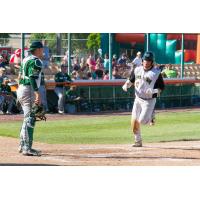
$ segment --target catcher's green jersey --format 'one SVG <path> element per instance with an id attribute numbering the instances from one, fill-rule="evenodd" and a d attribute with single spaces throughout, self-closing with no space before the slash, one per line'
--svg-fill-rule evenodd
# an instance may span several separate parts
<path id="1" fill-rule="evenodd" d="M 41 60 L 37 57 L 33 55 L 32 55 L 23 59 L 23 61 L 20 70 L 21 78 L 19 82 L 20 84 L 27 85 L 32 85 L 34 90 L 38 90 L 40 84 L 41 78 L 41 73 L 42 65 L 43 65 Z"/>

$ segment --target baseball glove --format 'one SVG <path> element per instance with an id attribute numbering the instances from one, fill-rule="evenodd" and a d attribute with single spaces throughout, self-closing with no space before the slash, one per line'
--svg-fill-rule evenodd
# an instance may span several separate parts
<path id="1" fill-rule="evenodd" d="M 42 106 L 40 105 L 34 104 L 31 111 L 31 116 L 35 118 L 35 121 L 40 121 L 45 120 L 46 121 L 45 111 L 44 110 Z"/>

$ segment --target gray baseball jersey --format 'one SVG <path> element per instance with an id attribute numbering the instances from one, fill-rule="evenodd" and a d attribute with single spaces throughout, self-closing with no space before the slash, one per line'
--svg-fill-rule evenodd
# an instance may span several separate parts
<path id="1" fill-rule="evenodd" d="M 157 68 L 153 67 L 153 68 L 147 71 L 144 70 L 143 66 L 141 66 L 136 68 L 135 68 L 134 72 L 135 76 L 135 84 L 134 82 L 135 88 L 135 95 L 140 98 L 145 99 L 150 99 L 154 96 L 150 96 L 147 91 L 149 89 L 154 89 L 154 86 L 158 78 L 161 71 Z"/>
<path id="2" fill-rule="evenodd" d="M 150 122 L 151 118 L 156 102 L 156 100 L 157 94 L 149 93 L 148 90 L 158 89 L 163 90 L 164 88 L 164 82 L 160 73 L 161 72 L 158 68 L 154 67 L 148 70 L 144 70 L 143 66 L 139 67 L 138 67 L 131 73 L 130 80 L 135 86 L 135 93 L 136 97 L 134 103 L 132 111 L 132 120 L 136 119 L 139 123 L 146 124 Z"/>

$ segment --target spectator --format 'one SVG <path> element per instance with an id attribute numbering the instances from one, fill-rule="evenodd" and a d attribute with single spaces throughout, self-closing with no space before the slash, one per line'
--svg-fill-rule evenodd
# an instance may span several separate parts
<path id="1" fill-rule="evenodd" d="M 3 80 L 3 81 L 0 85 L 0 113 L 3 114 L 4 114 L 3 106 L 6 105 L 6 108 L 4 108 L 8 111 L 5 113 L 9 114 L 12 114 L 12 110 L 14 103 L 14 98 L 11 91 L 11 87 L 8 85 L 9 81 L 9 80 L 6 76 Z"/>
<path id="2" fill-rule="evenodd" d="M 81 78 L 79 73 L 80 72 L 75 70 L 73 71 L 72 71 L 71 75 L 72 75 L 71 79 L 74 80 L 80 80 Z"/>
<path id="3" fill-rule="evenodd" d="M 62 60 L 62 64 L 67 65 L 68 63 L 68 51 L 66 51 L 64 56 Z"/>
<path id="4" fill-rule="evenodd" d="M 115 67 L 113 70 L 112 75 L 112 79 L 121 79 L 122 78 L 119 74 L 118 69 Z"/>
<path id="5" fill-rule="evenodd" d="M 5 73 L 5 69 L 0 67 L 0 85 L 2 83 L 4 78 L 6 77 Z"/>
<path id="6" fill-rule="evenodd" d="M 76 56 L 73 60 L 73 62 L 72 66 L 73 70 L 78 71 L 80 68 L 79 62 L 77 57 Z"/>
<path id="7" fill-rule="evenodd" d="M 71 78 L 67 73 L 67 66 L 63 64 L 61 66 L 61 71 L 56 74 L 55 77 L 55 82 L 57 83 L 54 92 L 55 90 L 55 92 L 58 97 L 58 113 L 60 114 L 64 114 L 65 95 L 66 91 L 66 87 L 63 85 L 67 82 L 72 82 Z"/>
<path id="8" fill-rule="evenodd" d="M 122 53 L 122 54 L 121 58 L 118 59 L 117 64 L 120 68 L 125 68 L 126 67 L 127 57 L 125 53 Z"/>
<path id="9" fill-rule="evenodd" d="M 96 62 L 95 61 L 92 55 L 93 54 L 89 54 L 89 55 L 86 62 L 89 68 L 90 72 L 96 71 L 95 70 Z"/>
<path id="10" fill-rule="evenodd" d="M 105 70 L 103 78 L 103 80 L 109 80 L 109 71 L 107 70 Z"/>
<path id="11" fill-rule="evenodd" d="M 87 79 L 89 80 L 93 80 L 92 74 L 89 70 L 87 73 Z"/>
<path id="12" fill-rule="evenodd" d="M 138 51 L 135 58 L 132 62 L 134 66 L 134 67 L 138 67 L 142 65 L 142 63 L 141 52 Z"/>
<path id="13" fill-rule="evenodd" d="M 41 103 L 45 111 L 45 112 L 49 112 L 47 100 L 46 91 L 45 82 L 45 78 L 43 70 L 42 69 L 41 76 L 41 81 L 39 89 L 40 94 L 41 98 Z"/>
<path id="14" fill-rule="evenodd" d="M 6 64 L 5 64 L 3 56 L 0 55 L 0 68 L 5 68 Z"/>
<path id="15" fill-rule="evenodd" d="M 103 69 L 104 68 L 102 62 L 101 63 L 101 58 L 99 56 L 96 61 L 95 70 L 98 69 Z"/>
<path id="16" fill-rule="evenodd" d="M 116 54 L 114 54 L 112 60 L 112 68 L 117 67 L 117 58 Z"/>
<path id="17" fill-rule="evenodd" d="M 104 65 L 103 63 L 104 66 L 104 70 L 109 70 L 109 58 L 108 54 L 105 54 L 104 61 Z"/>
<path id="18" fill-rule="evenodd" d="M 81 79 L 87 79 L 87 73 L 89 69 L 89 67 L 87 65 L 84 57 L 81 58 L 80 67 L 80 75 Z"/>
<path id="19" fill-rule="evenodd" d="M 177 71 L 173 69 L 172 70 L 172 65 L 170 64 L 168 64 L 166 68 L 166 70 L 165 68 L 162 72 L 162 76 L 165 78 L 177 78 Z"/>
<path id="20" fill-rule="evenodd" d="M 9 58 L 8 54 L 2 54 L 2 56 L 4 60 L 5 65 L 9 65 Z"/>
<path id="21" fill-rule="evenodd" d="M 95 76 L 96 74 L 96 79 L 103 79 L 103 75 L 102 64 L 100 63 L 96 65 Z"/>
<path id="22" fill-rule="evenodd" d="M 87 64 L 84 57 L 82 57 L 80 63 L 80 69 L 83 71 L 87 69 L 87 67 L 88 69 Z"/>
<path id="23" fill-rule="evenodd" d="M 45 68 L 49 67 L 49 63 L 51 55 L 50 54 L 50 49 L 49 49 L 47 40 L 44 40 L 43 49 L 43 61 L 42 59 L 43 63 L 44 68 Z"/>
<path id="24" fill-rule="evenodd" d="M 10 71 L 11 74 L 18 74 L 19 72 L 20 67 L 21 63 L 21 49 L 16 49 L 14 53 L 15 54 L 12 54 L 9 61 Z"/>
<path id="25" fill-rule="evenodd" d="M 76 112 L 77 109 L 80 110 L 79 106 L 80 104 L 81 98 L 78 94 L 77 91 L 77 87 L 75 86 L 71 86 L 69 90 L 66 93 L 66 105 L 68 113 L 72 113 Z"/>

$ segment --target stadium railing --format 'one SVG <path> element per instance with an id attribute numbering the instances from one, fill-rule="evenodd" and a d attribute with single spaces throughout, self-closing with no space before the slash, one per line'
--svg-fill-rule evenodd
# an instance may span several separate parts
<path id="1" fill-rule="evenodd" d="M 113 80 L 78 80 L 74 81 L 71 85 L 77 86 L 77 92 L 84 100 L 84 104 L 87 105 L 85 109 L 83 107 L 82 111 L 117 110 L 131 110 L 134 98 L 134 89 L 129 89 L 128 92 L 124 92 L 121 87 L 126 80 L 124 79 L 117 79 Z M 166 86 L 165 90 L 162 92 L 161 96 L 157 99 L 156 108 L 164 109 L 169 108 L 181 107 L 185 107 L 200 106 L 200 80 L 193 78 L 185 78 L 183 79 L 164 79 Z M 55 106 L 57 102 L 56 100 L 57 98 L 54 93 L 55 82 L 51 80 L 47 80 L 46 84 L 48 99 L 49 103 Z M 64 85 L 69 86 L 69 84 L 67 83 Z"/>

